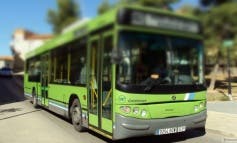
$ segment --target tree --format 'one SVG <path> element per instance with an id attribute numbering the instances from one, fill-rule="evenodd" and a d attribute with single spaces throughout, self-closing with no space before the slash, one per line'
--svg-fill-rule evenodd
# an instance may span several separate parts
<path id="1" fill-rule="evenodd" d="M 179 1 L 180 0 L 121 0 L 121 2 L 126 3 L 137 3 L 145 6 L 152 7 L 160 8 L 171 9 L 170 5 Z"/>
<path id="2" fill-rule="evenodd" d="M 179 1 L 180 0 L 120 0 L 114 5 L 123 4 L 131 4 L 129 3 L 134 4 L 139 4 L 145 6 L 158 8 L 167 9 L 171 10 L 171 6 L 170 5 Z M 108 1 L 109 0 L 104 0 L 98 8 L 98 14 L 101 14 L 107 11 L 113 7 L 113 5 L 110 5 Z"/>
<path id="3" fill-rule="evenodd" d="M 205 44 L 209 52 L 207 52 L 207 59 L 211 59 L 211 62 L 215 65 L 212 72 L 211 82 L 209 86 L 209 90 L 213 90 L 215 86 L 216 76 L 220 63 L 225 63 L 226 59 L 225 60 L 226 54 L 226 50 L 222 48 L 222 44 L 224 39 L 225 30 L 224 29 L 225 25 L 227 24 L 231 25 L 229 33 L 230 32 L 235 34 L 233 35 L 237 35 L 237 19 L 233 18 L 237 16 L 237 11 L 236 6 L 237 8 L 237 3 L 235 2 L 229 2 L 223 3 L 216 1 L 215 6 L 211 7 L 206 13 L 201 16 L 202 21 L 204 28 Z M 235 48 L 233 48 L 232 51 L 232 57 L 233 61 L 237 60 L 236 55 L 235 55 L 237 52 Z"/>
<path id="4" fill-rule="evenodd" d="M 226 58 L 227 50 L 224 48 L 222 48 L 222 45 L 225 33 L 224 27 L 225 23 L 227 23 L 231 25 L 230 29 L 230 33 L 234 33 L 234 35 L 237 35 L 237 20 L 233 17 L 237 16 L 237 3 L 233 1 L 234 2 L 223 0 L 200 0 L 202 6 L 206 8 L 207 9 L 202 9 L 190 6 L 185 5 L 181 7 L 178 11 L 179 13 L 193 15 L 197 16 L 201 21 L 204 29 L 204 38 L 205 48 L 206 64 L 210 65 L 214 65 L 212 70 L 211 77 L 211 81 L 209 86 L 209 90 L 213 90 L 215 87 L 216 77 L 219 70 L 219 67 L 221 63 L 222 65 L 226 63 Z M 232 62 L 237 61 L 237 52 L 236 48 L 232 48 Z M 237 63 L 233 63 L 231 64 L 235 64 Z"/>
<path id="5" fill-rule="evenodd" d="M 179 1 L 180 0 L 138 0 L 139 2 L 140 3 L 145 6 L 154 7 L 158 8 L 171 9 L 170 5 Z"/>
<path id="6" fill-rule="evenodd" d="M 175 11 L 178 13 L 186 15 L 190 15 L 194 16 L 199 17 L 202 12 L 198 7 L 195 7 L 191 5 L 184 5 L 182 6 L 178 9 Z"/>
<path id="7" fill-rule="evenodd" d="M 97 12 L 98 14 L 102 14 L 111 9 L 112 6 L 110 5 L 108 0 L 103 0 L 103 1 L 99 6 Z"/>
<path id="8" fill-rule="evenodd" d="M 62 30 L 62 29 L 76 21 L 79 17 L 80 16 L 79 11 L 79 9 L 77 3 L 76 4 L 75 0 L 57 0 L 57 9 L 55 10 L 49 9 L 47 15 L 47 19 L 49 23 L 50 24 L 51 24 L 53 28 L 53 32 L 56 34 L 60 33 Z"/>

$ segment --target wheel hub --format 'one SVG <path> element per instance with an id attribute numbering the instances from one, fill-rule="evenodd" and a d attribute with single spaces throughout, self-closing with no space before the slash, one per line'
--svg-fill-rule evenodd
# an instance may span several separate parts
<path id="1" fill-rule="evenodd" d="M 74 107 L 73 114 L 72 112 L 73 118 L 74 123 L 75 123 L 79 124 L 81 119 L 80 120 L 81 115 L 80 111 L 78 107 Z"/>

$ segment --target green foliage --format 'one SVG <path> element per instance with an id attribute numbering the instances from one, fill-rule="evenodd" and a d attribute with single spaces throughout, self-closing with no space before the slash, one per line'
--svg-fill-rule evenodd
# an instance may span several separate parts
<path id="1" fill-rule="evenodd" d="M 102 14 L 111 9 L 112 6 L 110 5 L 108 0 L 103 0 L 103 1 L 99 6 L 97 12 L 98 14 Z"/>
<path id="2" fill-rule="evenodd" d="M 226 33 L 226 28 L 225 30 L 226 25 L 229 25 L 228 32 L 228 33 L 232 33 L 235 35 L 237 35 L 237 19 L 233 17 L 237 17 L 237 11 L 236 6 L 237 8 L 237 3 L 235 2 L 229 2 L 213 7 L 208 11 L 207 12 L 200 15 L 204 28 L 205 44 L 209 51 L 216 51 L 216 53 L 215 54 L 217 58 L 225 57 L 226 55 L 226 50 L 222 50 L 222 44 L 225 37 L 224 36 L 225 31 Z M 232 55 L 233 60 L 237 60 L 237 58 L 233 56 Z M 236 53 L 234 50 L 232 54 Z M 218 55 L 218 51 L 220 57 L 217 57 Z M 234 36 L 233 39 L 234 41 Z"/>
<path id="3" fill-rule="evenodd" d="M 192 5 L 184 5 L 178 9 L 177 12 L 178 13 L 180 13 L 186 15 L 196 16 L 200 15 L 201 11 L 199 8 L 191 6 Z"/>
<path id="4" fill-rule="evenodd" d="M 114 5 L 123 4 L 137 4 L 150 7 L 159 8 L 170 9 L 171 11 L 171 9 L 170 5 L 179 1 L 180 0 L 118 0 L 118 2 Z M 112 5 L 110 5 L 108 0 L 103 0 L 103 1 L 98 8 L 98 14 L 101 14 L 109 10 L 114 6 Z"/>
<path id="5" fill-rule="evenodd" d="M 49 9 L 47 15 L 47 19 L 49 23 L 50 24 L 51 24 L 53 28 L 53 32 L 56 34 L 60 33 L 62 29 L 76 21 L 79 17 L 79 9 L 77 3 L 76 4 L 75 0 L 57 0 L 57 9 L 55 10 Z"/>
<path id="6" fill-rule="evenodd" d="M 235 18 L 233 18 L 237 16 L 237 11 L 236 6 L 237 8 L 237 3 L 233 2 L 232 3 L 228 3 L 221 5 L 217 7 L 213 7 L 208 13 L 203 16 L 203 23 L 206 28 L 205 33 L 206 36 L 211 37 L 218 37 L 222 38 L 225 24 L 231 25 L 230 32 L 232 32 L 237 33 L 237 19 Z"/>
<path id="7" fill-rule="evenodd" d="M 201 20 L 203 27 L 204 31 L 203 29 L 205 48 L 206 60 L 208 64 L 214 64 L 219 61 L 219 64 L 225 64 L 226 62 L 226 49 L 222 47 L 223 43 L 223 41 L 225 38 L 226 32 L 229 33 L 233 33 L 233 35 L 237 35 L 237 18 L 233 18 L 237 16 L 237 2 L 229 0 L 228 1 L 224 0 L 200 0 L 201 3 L 205 2 L 205 6 L 209 6 L 206 10 L 202 10 L 199 8 L 187 5 L 182 6 L 177 12 L 184 14 L 193 15 L 197 17 Z M 237 51 L 236 44 L 235 45 L 231 50 L 231 55 L 232 61 L 237 61 Z M 237 44 L 237 36 L 236 36 L 232 38 L 234 39 Z M 225 27 L 227 26 L 225 25 L 229 25 L 228 32 L 227 31 Z M 235 63 L 231 63 L 233 64 L 237 64 L 237 62 Z"/>
<path id="8" fill-rule="evenodd" d="M 179 1 L 180 0 L 138 0 L 141 4 L 147 6 L 160 8 L 171 9 L 170 5 Z"/>
<path id="9" fill-rule="evenodd" d="M 121 2 L 126 3 L 137 3 L 142 5 L 151 7 L 160 8 L 171 9 L 170 5 L 179 1 L 180 0 L 120 0 Z"/>

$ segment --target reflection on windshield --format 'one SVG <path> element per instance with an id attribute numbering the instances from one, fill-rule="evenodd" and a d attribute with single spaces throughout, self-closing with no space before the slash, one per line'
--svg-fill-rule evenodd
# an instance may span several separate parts
<path id="1" fill-rule="evenodd" d="M 119 44 L 119 48 L 121 48 L 123 58 L 122 62 L 118 65 L 117 70 L 117 79 L 119 83 L 125 84 L 146 85 L 151 83 L 153 84 L 160 85 L 164 84 L 168 85 L 187 84 L 203 84 L 203 80 L 202 55 L 202 45 L 200 41 L 190 39 L 175 37 L 170 37 L 162 35 L 156 35 L 140 33 L 122 32 L 120 35 Z"/>

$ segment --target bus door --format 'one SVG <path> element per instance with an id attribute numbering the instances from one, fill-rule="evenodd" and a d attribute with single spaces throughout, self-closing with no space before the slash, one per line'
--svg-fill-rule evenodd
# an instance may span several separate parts
<path id="1" fill-rule="evenodd" d="M 106 131 L 110 133 L 112 133 L 112 90 L 112 73 L 111 56 L 111 52 L 113 48 L 113 39 L 112 32 L 107 32 L 103 34 L 102 39 L 102 53 L 100 53 L 104 56 L 101 56 L 101 75 L 100 73 L 101 79 L 101 95 L 100 106 L 101 120 L 98 121 L 100 121 L 101 129 Z"/>
<path id="2" fill-rule="evenodd" d="M 100 46 L 99 36 L 95 36 L 89 39 L 89 50 L 90 48 L 89 57 L 89 74 L 88 89 L 89 109 L 89 124 L 93 126 L 98 128 L 99 126 L 98 121 L 99 117 L 98 104 L 99 96 L 101 96 L 97 93 L 99 93 L 99 87 L 98 83 L 99 79 L 99 62 L 100 64 L 99 55 L 99 44 Z"/>
<path id="3" fill-rule="evenodd" d="M 42 56 L 41 59 L 41 70 L 42 68 L 41 73 L 41 104 L 44 106 L 48 107 L 48 83 L 49 67 L 49 54 L 46 54 Z"/>
<path id="4" fill-rule="evenodd" d="M 113 43 L 112 32 L 107 32 L 99 36 L 96 36 L 91 38 L 89 44 L 90 50 L 89 55 L 90 53 L 89 68 L 89 90 L 88 88 L 89 94 L 89 124 L 93 126 L 108 132 L 112 133 L 112 88 L 111 84 L 112 78 L 112 67 L 110 62 L 111 60 L 110 59 L 112 48 Z"/>

